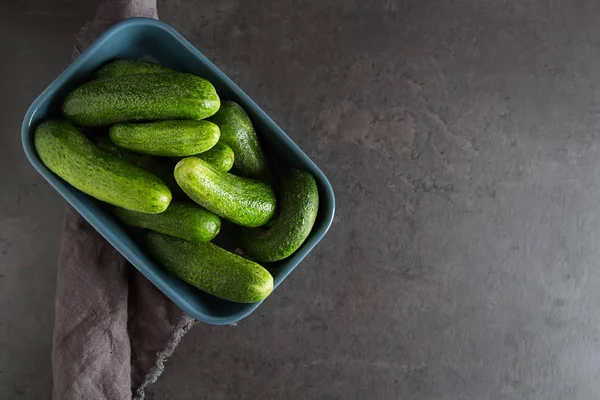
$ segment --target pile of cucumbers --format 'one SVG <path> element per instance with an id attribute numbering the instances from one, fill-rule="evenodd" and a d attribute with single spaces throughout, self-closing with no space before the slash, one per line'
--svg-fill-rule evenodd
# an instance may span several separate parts
<path id="1" fill-rule="evenodd" d="M 308 237 L 317 217 L 319 199 L 317 185 L 313 176 L 305 171 L 293 170 L 280 182 L 275 181 L 250 118 L 239 104 L 232 101 L 221 101 L 213 85 L 205 79 L 142 60 L 117 60 L 96 71 L 92 80 L 78 87 L 67 96 L 62 106 L 64 119 L 47 120 L 36 128 L 34 139 L 36 149 L 43 163 L 53 172 L 82 192 L 114 206 L 114 215 L 125 224 L 147 230 L 147 248 L 152 257 L 165 268 L 190 284 L 217 297 L 234 302 L 252 303 L 263 300 L 273 290 L 273 278 L 267 269 L 259 264 L 280 261 L 292 255 Z M 225 250 L 211 242 L 221 229 L 221 217 L 240 227 L 242 256 Z"/>

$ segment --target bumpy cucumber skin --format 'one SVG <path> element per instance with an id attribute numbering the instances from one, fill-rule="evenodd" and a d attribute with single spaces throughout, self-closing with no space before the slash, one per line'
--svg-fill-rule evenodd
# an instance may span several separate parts
<path id="1" fill-rule="evenodd" d="M 307 238 L 311 231 L 317 217 L 319 201 L 318 189 L 314 177 L 306 171 L 294 170 L 283 181 L 281 189 L 280 209 L 276 223 L 267 230 L 261 229 L 246 230 L 242 238 L 242 250 L 254 260 L 262 262 L 273 262 L 285 259 L 295 252 Z"/>
<path id="2" fill-rule="evenodd" d="M 169 73 L 135 74 L 123 75 L 111 78 L 93 80 L 82 85 L 70 93 L 63 104 L 62 110 L 67 119 L 81 126 L 102 126 L 131 121 L 181 119 L 201 120 L 212 115 L 219 109 L 220 101 L 213 85 L 206 80 L 190 74 L 173 72 Z"/>
<path id="3" fill-rule="evenodd" d="M 110 78 L 124 75 L 146 73 L 161 73 L 176 72 L 171 69 L 155 63 L 143 60 L 116 60 L 102 67 L 94 73 L 94 79 Z"/>
<path id="4" fill-rule="evenodd" d="M 175 180 L 173 173 L 174 169 L 174 163 L 170 165 L 168 161 L 159 160 L 149 155 L 134 153 L 118 147 L 110 140 L 108 136 L 97 136 L 91 139 L 97 147 L 106 152 L 116 155 L 122 159 L 150 172 L 162 180 L 170 189 L 174 199 L 183 199 L 188 197 L 179 186 Z"/>
<path id="5" fill-rule="evenodd" d="M 247 177 L 255 179 L 264 180 L 269 177 L 269 171 L 268 164 L 263 152 L 256 132 L 248 115 L 240 105 L 232 101 L 224 101 L 218 111 L 210 120 L 217 124 L 221 130 L 221 140 L 229 146 L 235 154 L 235 160 L 234 165 L 241 175 Z"/>
<path id="6" fill-rule="evenodd" d="M 147 123 L 124 123 L 113 125 L 110 129 L 109 134 L 110 140 L 119 147 L 137 152 L 159 156 L 187 156 L 204 152 L 210 149 L 219 141 L 220 131 L 217 125 L 208 121 L 180 120 L 167 120 Z"/>
<path id="7" fill-rule="evenodd" d="M 97 199 L 126 209 L 153 214 L 162 212 L 167 209 L 172 197 L 171 192 L 164 182 L 151 173 L 128 162 L 121 159 L 117 156 L 102 151 L 91 142 L 74 126 L 70 122 L 55 120 L 51 120 L 42 123 L 35 129 L 34 142 L 37 151 L 42 161 L 50 170 L 81 191 Z"/>
<path id="8" fill-rule="evenodd" d="M 193 286 L 222 299 L 242 303 L 254 303 L 262 300 L 270 294 L 273 288 L 273 279 L 271 275 L 265 268 L 254 262 L 227 251 L 209 242 L 195 243 L 150 231 L 147 237 L 147 243 L 149 251 L 153 258 L 169 271 Z"/>
<path id="9" fill-rule="evenodd" d="M 207 162 L 215 167 L 220 170 L 225 172 L 230 171 L 234 164 L 235 155 L 232 149 L 226 144 L 220 140 L 213 147 L 205 152 L 193 155 L 195 157 L 197 157 Z M 186 157 L 172 157 L 173 160 L 177 162 Z"/>
<path id="10" fill-rule="evenodd" d="M 150 214 L 127 210 L 122 208 L 115 208 L 114 212 L 119 220 L 128 225 L 142 228 L 196 242 L 207 242 L 213 239 L 219 232 L 221 223 L 220 218 L 211 212 L 191 202 L 172 201 L 167 210 L 159 214 Z"/>
<path id="11" fill-rule="evenodd" d="M 214 166 L 218 169 L 226 172 L 230 170 L 234 165 L 235 155 L 232 149 L 226 144 L 223 141 L 219 140 L 215 146 L 207 151 L 203 153 L 195 155 L 197 157 L 202 159 L 210 164 Z"/>
<path id="12" fill-rule="evenodd" d="M 108 136 L 102 135 L 99 135 L 91 137 L 91 141 L 100 149 L 111 154 L 117 155 L 124 160 L 132 163 L 144 169 L 148 170 L 147 166 L 149 166 L 152 161 L 152 156 L 145 154 L 140 154 L 128 151 L 117 146 L 112 142 Z"/>
<path id="13" fill-rule="evenodd" d="M 273 190 L 267 185 L 261 182 L 251 179 L 236 176 L 218 169 L 205 161 L 195 157 L 187 157 L 177 163 L 174 174 L 176 181 L 183 190 L 192 200 L 218 215 L 238 225 L 249 227 L 256 227 L 261 226 L 268 222 L 275 212 L 276 202 Z"/>

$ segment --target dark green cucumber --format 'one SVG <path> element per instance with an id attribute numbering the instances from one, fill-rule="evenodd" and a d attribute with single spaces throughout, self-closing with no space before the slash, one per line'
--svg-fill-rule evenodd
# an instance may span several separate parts
<path id="1" fill-rule="evenodd" d="M 98 135 L 91 138 L 91 141 L 99 148 L 104 151 L 118 156 L 123 159 L 151 172 L 155 173 L 150 170 L 157 159 L 149 155 L 136 153 L 126 150 L 115 145 L 108 136 L 102 135 Z"/>
<path id="2" fill-rule="evenodd" d="M 51 120 L 42 123 L 36 128 L 34 140 L 36 149 L 42 161 L 50 170 L 81 191 L 97 199 L 126 209 L 148 213 L 159 213 L 166 210 L 173 196 L 166 184 L 153 174 L 114 155 L 102 151 L 91 142 L 74 126 L 66 121 Z"/>
<path id="3" fill-rule="evenodd" d="M 199 289 L 222 299 L 243 303 L 251 303 L 261 301 L 269 295 L 273 288 L 273 279 L 271 275 L 265 268 L 254 262 L 227 251 L 209 242 L 199 243 L 194 243 L 158 233 L 150 232 L 147 238 L 148 249 L 153 258 L 169 271 L 183 280 Z"/>
<path id="4" fill-rule="evenodd" d="M 94 78 L 98 79 L 115 77 L 123 75 L 146 73 L 163 73 L 174 72 L 174 71 L 159 64 L 143 60 L 116 60 L 102 67 L 94 73 Z"/>
<path id="5" fill-rule="evenodd" d="M 173 173 L 175 164 L 165 159 L 158 159 L 149 155 L 134 153 L 118 147 L 110 140 L 108 136 L 99 135 L 92 138 L 92 142 L 102 150 L 109 153 L 119 156 L 120 158 L 148 171 L 160 178 L 169 188 L 174 198 L 181 199 L 187 197 L 175 180 Z"/>
<path id="6" fill-rule="evenodd" d="M 192 200 L 218 215 L 236 224 L 249 227 L 255 227 L 262 226 L 270 220 L 275 211 L 276 202 L 273 190 L 267 184 L 251 179 L 239 177 L 220 170 L 205 161 L 195 157 L 188 157 L 183 159 L 176 165 L 174 174 L 177 182 L 182 189 Z"/>
<path id="7" fill-rule="evenodd" d="M 254 260 L 262 262 L 274 262 L 287 258 L 299 248 L 309 235 L 314 224 L 318 210 L 319 199 L 317 185 L 312 175 L 304 171 L 294 170 L 284 180 L 281 187 L 281 197 L 279 214 L 276 223 L 268 229 L 252 229 L 245 232 L 242 239 L 242 250 Z"/>
<path id="8" fill-rule="evenodd" d="M 235 154 L 235 160 L 234 165 L 241 175 L 251 178 L 263 180 L 269 177 L 268 165 L 262 150 L 261 145 L 255 130 L 249 117 L 242 107 L 238 104 L 232 101 L 224 101 L 218 111 L 210 120 L 217 124 L 221 131 L 221 140 L 228 145 L 229 145 Z"/>
<path id="9" fill-rule="evenodd" d="M 209 150 L 219 141 L 220 131 L 217 125 L 208 121 L 178 120 L 167 120 L 147 123 L 124 123 L 113 125 L 110 129 L 109 134 L 110 140 L 119 147 L 137 152 L 159 156 L 189 156 Z"/>
<path id="10" fill-rule="evenodd" d="M 185 119 L 199 120 L 211 116 L 219 109 L 220 101 L 215 89 L 211 83 L 206 80 L 190 74 L 174 72 L 170 73 L 135 74 L 123 75 L 111 78 L 93 80 L 82 85 L 70 93 L 63 104 L 62 109 L 65 117 L 80 126 L 101 126 L 130 121 Z"/>
<path id="11" fill-rule="evenodd" d="M 191 202 L 172 201 L 167 210 L 159 214 L 150 214 L 127 210 L 122 208 L 116 208 L 114 212 L 118 219 L 128 225 L 146 229 L 191 241 L 198 242 L 207 242 L 213 239 L 219 231 L 220 227 L 220 218 L 211 212 Z"/>

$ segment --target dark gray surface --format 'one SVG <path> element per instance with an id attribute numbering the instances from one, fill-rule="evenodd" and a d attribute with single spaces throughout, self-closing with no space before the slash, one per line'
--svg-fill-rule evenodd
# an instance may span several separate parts
<path id="1" fill-rule="evenodd" d="M 410 1 L 248 2 L 160 1 L 158 13 L 242 86 L 324 170 L 336 190 L 338 209 L 333 227 L 321 244 L 258 311 L 235 327 L 197 326 L 180 344 L 160 381 L 150 391 L 149 399 L 490 399 L 594 399 L 600 391 L 600 265 L 597 242 L 600 235 L 598 113 L 600 98 L 600 3 L 593 0 L 525 1 Z M 21 154 L 18 136 L 20 120 L 28 103 L 69 60 L 71 36 L 93 7 L 66 0 L 40 7 L 41 1 L 28 1 L 11 14 L 0 11 L 3 50 L 14 55 L 0 62 L 5 145 L 0 158 L 2 194 L 0 306 L 0 391 L 12 398 L 47 398 L 51 382 L 49 359 L 55 270 L 62 201 L 30 168 Z"/>
<path id="2" fill-rule="evenodd" d="M 73 36 L 84 21 L 93 15 L 94 1 L 86 6 L 76 1 L 1 1 L 0 6 L 0 126 L 1 135 L 0 156 L 0 399 L 49 399 L 51 394 L 52 380 L 50 360 L 53 320 L 53 306 L 56 277 L 56 268 L 64 203 L 60 196 L 42 179 L 28 163 L 22 150 L 20 139 L 20 128 L 25 111 L 38 94 L 65 68 L 71 57 Z"/>

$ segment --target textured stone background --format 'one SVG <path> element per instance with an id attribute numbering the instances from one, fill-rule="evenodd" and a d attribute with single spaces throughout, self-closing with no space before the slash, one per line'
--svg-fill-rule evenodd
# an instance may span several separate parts
<path id="1" fill-rule="evenodd" d="M 468 0 L 336 0 L 316 2 L 226 0 L 207 2 L 161 0 L 158 13 L 232 77 L 323 168 L 335 189 L 338 209 L 334 225 L 319 246 L 259 310 L 236 327 L 198 326 L 183 340 L 160 381 L 151 390 L 149 399 L 491 399 L 590 400 L 600 392 L 600 258 L 599 161 L 600 3 L 593 0 L 520 1 Z M 51 384 L 50 355 L 53 291 L 63 202 L 27 163 L 21 152 L 18 133 L 22 116 L 31 101 L 69 61 L 72 36 L 93 11 L 95 2 L 29 0 L 0 7 L 0 44 L 5 53 L 0 66 L 0 115 L 4 134 L 0 160 L 0 389 L 10 398 L 47 399 Z"/>

